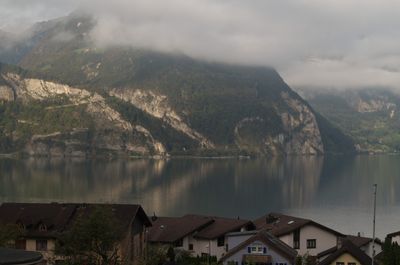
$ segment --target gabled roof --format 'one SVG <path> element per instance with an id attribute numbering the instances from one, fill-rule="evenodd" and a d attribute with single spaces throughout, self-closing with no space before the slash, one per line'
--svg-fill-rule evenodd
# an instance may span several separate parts
<path id="1" fill-rule="evenodd" d="M 342 238 L 343 242 L 345 241 L 349 241 L 357 247 L 360 248 L 372 242 L 373 239 L 371 238 L 358 236 L 348 235 L 346 237 Z M 332 247 L 322 252 L 318 253 L 317 257 L 320 258 L 331 254 L 337 251 L 338 250 L 337 246 Z M 376 239 L 375 242 L 377 244 L 382 245 L 381 241 L 378 239 Z"/>
<path id="2" fill-rule="evenodd" d="M 208 216 L 196 215 L 189 214 L 181 217 L 154 217 L 153 226 L 149 231 L 149 242 L 170 243 L 175 242 L 190 234 L 194 234 L 194 237 L 201 239 L 213 240 L 230 232 L 240 231 L 241 227 L 249 227 L 253 229 L 254 227 L 251 221 L 247 220 L 228 218 Z"/>
<path id="3" fill-rule="evenodd" d="M 299 218 L 278 213 L 270 213 L 257 219 L 253 222 L 258 230 L 264 229 L 268 230 L 272 235 L 279 237 L 290 233 L 294 231 L 307 225 L 312 225 L 338 236 L 344 236 L 344 235 L 330 228 L 308 219 Z"/>
<path id="4" fill-rule="evenodd" d="M 319 265 L 329 265 L 342 255 L 347 253 L 348 254 L 349 254 L 359 261 L 361 265 L 370 265 L 372 261 L 371 258 L 358 247 L 348 240 L 347 240 L 343 242 L 342 247 L 338 250 L 337 250 L 325 259 L 318 264 Z"/>
<path id="5" fill-rule="evenodd" d="M 222 262 L 226 260 L 233 255 L 239 251 L 245 248 L 252 243 L 256 241 L 260 241 L 267 245 L 269 247 L 273 249 L 289 260 L 293 260 L 293 262 L 297 255 L 297 251 L 296 251 L 273 235 L 266 231 L 260 231 L 255 235 L 246 240 L 237 246 L 228 251 L 220 260 L 220 262 Z"/>
<path id="6" fill-rule="evenodd" d="M 42 261 L 42 256 L 40 253 L 36 252 L 4 248 L 0 248 L 0 264 L 9 265 L 30 265 L 37 264 Z"/>
<path id="7" fill-rule="evenodd" d="M 9 224 L 22 224 L 25 228 L 25 236 L 30 237 L 55 237 L 59 233 L 69 228 L 73 221 L 81 215 L 85 216 L 89 215 L 91 211 L 97 207 L 109 207 L 115 214 L 116 218 L 120 221 L 122 226 L 128 226 L 137 215 L 147 227 L 152 224 L 140 205 L 122 204 L 73 204 L 69 203 L 65 204 L 57 203 L 4 203 L 0 205 L 0 223 Z M 45 231 L 40 231 L 39 227 L 43 224 L 47 227 Z"/>
<path id="8" fill-rule="evenodd" d="M 83 218 L 90 215 L 92 211 L 99 207 L 104 208 L 111 210 L 121 226 L 124 227 L 128 227 L 135 218 L 135 217 L 139 217 L 146 226 L 151 226 L 151 222 L 140 205 L 128 204 L 80 204 L 82 205 L 77 205 L 75 217 L 82 216 Z"/>
<path id="9" fill-rule="evenodd" d="M 214 221 L 204 228 L 199 231 L 195 236 L 197 238 L 212 240 L 225 235 L 230 232 L 238 232 L 243 227 L 248 227 L 254 230 L 254 226 L 251 221 L 247 220 L 227 218 L 215 217 L 208 217 Z"/>
<path id="10" fill-rule="evenodd" d="M 152 226 L 149 230 L 148 237 L 148 242 L 167 243 L 173 243 L 196 231 L 198 231 L 214 221 L 208 217 L 203 216 L 191 215 L 186 215 L 182 217 L 152 217 Z"/>
<path id="11" fill-rule="evenodd" d="M 75 209 L 74 205 L 51 203 L 3 203 L 0 207 L 0 223 L 9 224 L 18 224 L 22 225 L 26 228 L 27 236 L 35 236 L 39 237 L 44 236 L 50 236 L 57 232 L 62 232 L 73 216 Z M 47 231 L 39 231 L 38 227 L 41 224 L 45 224 L 47 228 Z"/>
<path id="12" fill-rule="evenodd" d="M 395 237 L 400 235 L 400 231 L 396 231 L 398 232 L 394 232 L 387 235 L 387 237 L 392 238 L 390 237 Z"/>
<path id="13" fill-rule="evenodd" d="M 365 237 L 360 236 L 346 235 L 345 239 L 349 240 L 355 245 L 358 247 L 362 247 L 372 242 L 373 240 L 373 238 Z M 377 244 L 382 245 L 382 242 L 378 239 L 376 237 L 375 242 Z"/>

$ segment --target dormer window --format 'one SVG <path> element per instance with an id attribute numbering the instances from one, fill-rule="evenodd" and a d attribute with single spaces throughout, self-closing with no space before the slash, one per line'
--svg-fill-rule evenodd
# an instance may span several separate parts
<path id="1" fill-rule="evenodd" d="M 47 231 L 47 226 L 45 224 L 41 223 L 39 227 L 39 231 L 44 231 L 42 232 Z"/>
<path id="2" fill-rule="evenodd" d="M 18 221 L 17 224 L 18 225 L 20 229 L 24 231 L 26 228 L 26 227 L 22 222 Z"/>

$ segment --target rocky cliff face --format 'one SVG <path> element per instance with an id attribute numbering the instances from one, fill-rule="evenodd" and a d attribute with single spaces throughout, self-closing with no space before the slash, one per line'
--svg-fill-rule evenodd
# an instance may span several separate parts
<path id="1" fill-rule="evenodd" d="M 94 120 L 94 129 L 83 126 L 71 127 L 63 131 L 55 131 L 44 133 L 32 133 L 24 144 L 22 151 L 30 155 L 53 156 L 91 156 L 97 153 L 127 155 L 131 154 L 144 155 L 168 155 L 167 146 L 153 136 L 151 131 L 141 125 L 125 120 L 119 112 L 111 107 L 103 96 L 96 92 L 91 92 L 85 89 L 32 78 L 26 78 L 14 73 L 3 73 L 1 77 L 7 84 L 0 87 L 0 100 L 8 103 L 28 105 L 32 102 L 45 102 L 46 100 L 63 97 L 65 102 L 60 105 L 52 105 L 44 107 L 46 112 L 63 109 L 72 109 L 80 107 Z M 317 122 L 311 109 L 300 101 L 291 97 L 288 93 L 281 93 L 280 97 L 287 105 L 287 110 L 279 114 L 282 131 L 275 134 L 271 132 L 270 122 L 261 117 L 246 117 L 237 121 L 233 130 L 235 146 L 229 148 L 238 154 L 242 152 L 254 154 L 276 155 L 281 154 L 304 154 L 308 155 L 323 154 L 324 150 Z M 218 143 L 214 143 L 200 132 L 190 126 L 190 116 L 187 111 L 178 112 L 169 103 L 167 96 L 155 92 L 137 89 L 110 89 L 107 96 L 119 99 L 151 116 L 197 143 L 198 149 L 207 150 L 215 150 L 222 146 Z M 30 127 L 42 126 L 33 120 L 18 119 L 18 124 Z M 15 141 L 19 139 L 18 132 L 11 132 Z"/>
<path id="2" fill-rule="evenodd" d="M 400 123 L 399 109 L 400 103 L 400 95 L 396 92 L 391 90 L 380 88 L 375 89 L 369 88 L 363 89 L 341 90 L 327 90 L 321 89 L 317 91 L 306 91 L 307 99 L 314 108 L 345 133 L 353 138 L 359 152 L 375 152 L 379 153 L 386 152 L 400 152 L 400 137 L 399 133 Z"/>
<path id="3" fill-rule="evenodd" d="M 71 128 L 67 131 L 55 131 L 44 135 L 32 134 L 25 146 L 24 151 L 31 155 L 74 156 L 88 156 L 100 151 L 120 154 L 124 154 L 128 153 L 132 154 L 145 155 L 155 154 L 162 155 L 166 154 L 164 146 L 153 138 L 150 132 L 141 126 L 130 123 L 124 120 L 118 112 L 108 106 L 104 98 L 97 93 L 92 93 L 86 90 L 37 79 L 23 78 L 16 74 L 8 73 L 2 75 L 3 79 L 10 85 L 2 87 L 1 99 L 8 101 L 17 101 L 26 105 L 33 101 L 42 101 L 62 96 L 67 98 L 69 104 L 50 106 L 46 107 L 47 112 L 55 109 L 72 108 L 79 106 L 84 106 L 85 110 L 92 118 L 96 127 L 94 135 L 90 135 L 90 128 Z M 25 120 L 19 120 L 19 123 L 30 124 L 39 126 L 41 125 Z"/>

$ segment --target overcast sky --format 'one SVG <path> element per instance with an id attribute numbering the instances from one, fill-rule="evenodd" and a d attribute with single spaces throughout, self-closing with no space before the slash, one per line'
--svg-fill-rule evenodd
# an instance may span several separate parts
<path id="1" fill-rule="evenodd" d="M 94 15 L 98 20 L 98 26 L 90 33 L 99 45 L 125 44 L 142 47 L 149 47 L 164 51 L 178 51 L 194 57 L 212 60 L 246 64 L 267 65 L 275 67 L 291 86 L 341 87 L 389 86 L 400 89 L 400 1 L 396 0 L 208 0 L 52 0 L 0 0 L 0 29 L 17 32 L 32 23 L 66 15 L 74 10 L 81 9 Z"/>

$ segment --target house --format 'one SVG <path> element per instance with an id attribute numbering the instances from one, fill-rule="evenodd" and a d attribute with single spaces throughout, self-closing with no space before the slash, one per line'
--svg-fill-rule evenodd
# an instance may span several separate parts
<path id="1" fill-rule="evenodd" d="M 342 242 L 348 241 L 365 253 L 365 254 L 371 258 L 372 258 L 373 254 L 373 250 L 372 246 L 373 244 L 373 240 L 372 238 L 357 236 L 347 235 L 347 236 L 339 240 L 337 246 L 333 247 L 322 252 L 317 255 L 317 259 L 321 262 L 322 261 L 340 249 Z M 375 256 L 382 252 L 382 244 L 380 240 L 376 239 L 375 242 Z"/>
<path id="2" fill-rule="evenodd" d="M 298 253 L 289 246 L 268 232 L 266 231 L 260 231 L 253 233 L 255 232 L 246 233 L 246 232 L 227 235 L 233 238 L 240 239 L 235 241 L 239 242 L 244 237 L 249 237 L 241 243 L 230 248 L 228 252 L 220 259 L 220 263 L 225 265 L 230 264 L 234 265 L 243 264 L 272 265 L 294 265 Z"/>
<path id="3" fill-rule="evenodd" d="M 336 246 L 339 239 L 340 239 L 346 236 L 332 229 L 311 220 L 275 213 L 270 213 L 253 221 L 257 230 L 266 230 L 273 235 L 297 251 L 299 255 L 303 255 L 307 254 L 316 257 L 319 253 Z"/>
<path id="4" fill-rule="evenodd" d="M 177 249 L 189 251 L 194 256 L 215 256 L 219 260 L 226 251 L 226 234 L 232 232 L 254 229 L 254 225 L 248 220 L 206 216 L 196 215 L 187 215 L 180 217 L 152 217 L 152 226 L 149 231 L 148 239 L 149 243 L 154 243 L 165 244 L 173 246 Z"/>
<path id="5" fill-rule="evenodd" d="M 351 235 L 347 235 L 344 239 L 345 241 L 346 239 L 350 241 L 364 252 L 370 257 L 372 258 L 373 256 L 373 238 L 365 237 L 363 237 L 359 235 L 355 236 Z M 375 247 L 374 245 L 375 251 L 375 256 L 382 252 L 383 250 L 383 245 L 380 239 L 375 239 Z"/>
<path id="6" fill-rule="evenodd" d="M 40 253 L 36 252 L 27 251 L 14 249 L 4 248 L 0 248 L 0 264 L 15 265 L 32 265 L 39 264 L 43 261 L 43 257 Z"/>
<path id="7" fill-rule="evenodd" d="M 388 238 L 392 240 L 390 241 L 393 243 L 398 243 L 396 244 L 400 245 L 400 231 L 396 232 L 395 232 L 387 235 Z"/>
<path id="8" fill-rule="evenodd" d="M 324 259 L 317 264 L 319 265 L 369 265 L 372 263 L 372 259 L 363 251 L 349 240 L 344 240 L 342 245 L 339 246 L 337 250 Z"/>
<path id="9" fill-rule="evenodd" d="M 94 209 L 99 208 L 110 209 L 115 217 L 124 229 L 125 235 L 119 246 L 119 252 L 122 258 L 123 264 L 135 264 L 138 259 L 144 255 L 145 247 L 145 236 L 146 228 L 152 225 L 144 211 L 139 205 L 119 204 L 73 204 L 45 203 L 5 203 L 0 206 L 0 223 L 7 224 L 17 224 L 24 230 L 22 238 L 14 243 L 16 248 L 31 251 L 39 251 L 43 256 L 44 264 L 53 264 L 60 258 L 55 255 L 54 251 L 58 235 L 63 232 L 68 230 L 78 218 L 84 218 L 89 215 Z"/>

